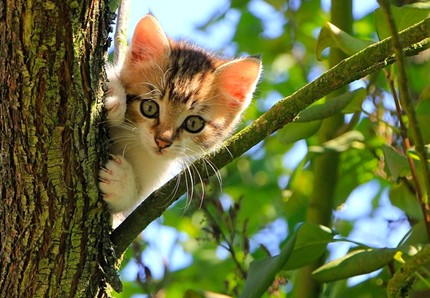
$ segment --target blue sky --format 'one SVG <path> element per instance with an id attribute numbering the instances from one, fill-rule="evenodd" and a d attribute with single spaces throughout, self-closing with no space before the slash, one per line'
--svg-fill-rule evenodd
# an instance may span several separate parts
<path id="1" fill-rule="evenodd" d="M 234 33 L 233 29 L 235 24 L 239 18 L 239 14 L 233 11 L 228 14 L 226 20 L 218 24 L 204 33 L 195 28 L 205 23 L 211 16 L 217 12 L 223 11 L 230 1 L 226 0 L 184 0 L 180 1 L 174 0 L 149 0 L 145 1 L 137 0 L 131 0 L 129 24 L 129 35 L 130 37 L 139 19 L 145 15 L 150 11 L 155 15 L 168 35 L 175 39 L 186 39 L 211 49 L 217 50 L 225 47 L 229 42 Z M 269 23 L 273 18 L 273 12 L 270 7 L 260 0 L 253 0 L 250 5 L 249 8 L 261 15 L 263 20 L 269 22 L 267 28 L 269 35 L 276 34 L 282 24 Z M 378 7 L 377 0 L 354 0 L 354 15 L 357 20 Z M 327 12 L 330 8 L 330 0 L 321 0 L 322 6 Z M 270 17 L 263 17 L 269 14 L 272 14 Z M 300 2 L 300 0 L 296 0 L 295 2 Z"/>

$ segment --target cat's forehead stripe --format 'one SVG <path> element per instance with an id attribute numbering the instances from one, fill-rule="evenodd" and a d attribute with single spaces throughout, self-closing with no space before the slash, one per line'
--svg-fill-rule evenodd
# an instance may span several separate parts
<path id="1" fill-rule="evenodd" d="M 169 77 L 167 86 L 170 100 L 179 101 L 183 103 L 187 103 L 193 97 L 197 96 L 202 86 L 202 83 L 208 73 L 212 73 L 215 69 L 214 60 L 210 55 L 192 46 L 179 45 L 173 49 L 170 57 L 171 61 L 169 66 L 171 70 L 168 74 Z"/>

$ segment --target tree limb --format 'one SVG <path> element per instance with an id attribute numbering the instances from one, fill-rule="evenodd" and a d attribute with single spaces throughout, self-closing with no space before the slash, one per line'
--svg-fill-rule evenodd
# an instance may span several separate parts
<path id="1" fill-rule="evenodd" d="M 116 25 L 116 29 L 114 37 L 114 65 L 119 65 L 123 63 L 125 59 L 125 55 L 127 50 L 127 36 L 129 15 L 130 5 L 130 0 L 121 0 L 118 9 L 118 15 Z"/>
<path id="2" fill-rule="evenodd" d="M 415 272 L 421 267 L 425 265 L 430 263 L 430 245 L 426 245 L 421 251 L 414 255 L 409 259 L 406 262 L 395 274 L 392 279 L 389 280 L 387 287 L 387 294 L 388 298 L 393 298 L 398 297 L 400 293 L 404 290 L 405 285 L 408 285 L 408 281 Z"/>
<path id="3" fill-rule="evenodd" d="M 295 119 L 300 112 L 319 99 L 339 88 L 382 68 L 394 62 L 391 38 L 387 38 L 366 48 L 358 53 L 342 61 L 315 80 L 294 93 L 278 102 L 268 111 L 250 125 L 226 141 L 222 148 L 198 160 L 190 167 L 190 171 L 197 177 L 196 170 L 204 178 L 208 178 L 214 174 L 212 167 L 206 165 L 205 159 L 216 168 L 222 168 L 273 133 Z M 154 220 L 160 216 L 174 202 L 186 191 L 187 186 L 185 177 L 187 173 L 183 171 L 161 188 L 152 194 L 135 209 L 118 228 L 114 230 L 111 236 L 116 248 L 117 257 L 121 255 L 138 235 Z M 406 54 L 415 54 L 429 47 L 430 17 L 421 22 L 399 33 L 404 45 L 408 46 Z"/>

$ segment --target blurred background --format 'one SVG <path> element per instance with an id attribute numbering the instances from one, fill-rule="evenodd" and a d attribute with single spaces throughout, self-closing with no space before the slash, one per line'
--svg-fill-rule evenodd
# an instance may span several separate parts
<path id="1" fill-rule="evenodd" d="M 202 186 L 197 184 L 192 198 L 185 196 L 145 230 L 126 253 L 121 272 L 125 292 L 114 297 L 183 297 L 188 289 L 206 290 L 236 297 L 243 286 L 246 271 L 251 261 L 278 254 L 283 244 L 299 222 L 310 221 L 308 209 L 312 194 L 318 192 L 312 156 L 309 152 L 310 147 L 319 146 L 318 127 L 304 136 L 300 134 L 295 141 L 287 140 L 276 133 L 219 172 L 219 176 L 204 182 L 205 195 L 202 199 Z M 262 55 L 264 73 L 253 102 L 246 112 L 242 128 L 268 110 L 274 103 L 291 94 L 319 76 L 329 68 L 329 48 L 322 52 L 323 62 L 316 59 L 316 44 L 321 28 L 330 18 L 331 0 L 292 0 L 288 1 L 272 0 L 182 0 L 132 0 L 129 21 L 129 38 L 140 18 L 150 11 L 155 15 L 168 35 L 174 39 L 184 39 L 227 57 Z M 399 144 L 395 108 L 384 74 L 379 72 L 349 85 L 348 90 L 364 88 L 366 96 L 361 106 L 363 112 L 342 115 L 342 126 L 351 125 L 365 137 L 359 142 L 364 146 L 349 146 L 337 153 L 338 177 L 334 185 L 328 225 L 338 233 L 338 238 L 346 238 L 373 247 L 396 247 L 411 226 L 423 218 L 414 200 L 406 205 L 396 195 L 396 191 L 410 197 L 403 185 L 394 181 L 383 163 L 382 144 Z M 321 297 L 385 297 L 383 285 L 388 274 L 385 269 L 335 283 L 321 291 Z M 353 23 L 353 35 L 366 40 L 377 41 L 374 12 L 378 5 L 376 0 L 355 0 L 352 7 Z M 292 294 L 299 275 L 298 270 L 283 272 L 267 293 L 267 297 L 300 297 Z M 412 94 L 417 98 L 428 82 L 428 66 L 416 60 L 409 71 L 423 74 L 411 79 Z M 336 242 L 328 245 L 327 261 L 343 257 L 354 244 L 350 242 Z"/>

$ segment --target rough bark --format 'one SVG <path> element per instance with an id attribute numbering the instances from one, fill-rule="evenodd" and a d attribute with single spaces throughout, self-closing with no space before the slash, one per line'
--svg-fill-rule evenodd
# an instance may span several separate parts
<path id="1" fill-rule="evenodd" d="M 93 124 L 99 112 L 91 109 L 101 97 L 103 90 L 103 57 L 106 50 L 106 28 L 110 20 L 105 1 L 85 1 L 8 0 L 0 2 L 0 235 L 0 297 L 106 297 L 105 284 L 101 268 L 103 257 L 103 239 L 109 230 L 103 206 L 100 202 L 97 187 L 98 152 L 100 148 L 99 126 Z"/>

